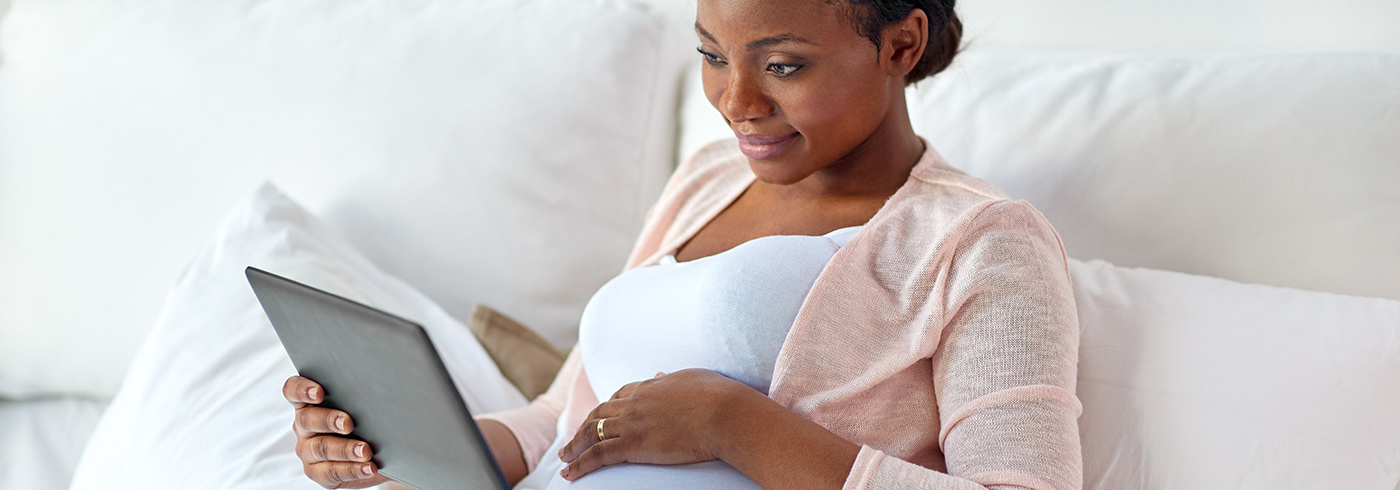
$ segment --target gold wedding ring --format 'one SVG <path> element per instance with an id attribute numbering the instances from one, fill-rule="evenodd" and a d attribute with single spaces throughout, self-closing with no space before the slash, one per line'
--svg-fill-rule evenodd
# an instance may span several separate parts
<path id="1" fill-rule="evenodd" d="M 606 439 L 604 431 L 604 423 L 607 418 L 600 418 L 597 423 L 596 426 L 598 437 L 600 442 Z"/>

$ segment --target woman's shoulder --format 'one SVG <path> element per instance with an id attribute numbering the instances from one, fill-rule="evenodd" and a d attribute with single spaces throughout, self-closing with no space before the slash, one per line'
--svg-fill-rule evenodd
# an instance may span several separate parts
<path id="1" fill-rule="evenodd" d="M 959 204 L 971 206 L 993 202 L 1010 200 L 1009 196 L 994 185 L 970 175 L 952 166 L 932 146 L 925 142 L 926 148 L 925 152 L 910 174 L 909 187 L 911 197 L 919 199 L 939 199 L 945 201 L 945 205 L 954 205 Z M 949 201 L 950 196 L 955 199 Z"/>
<path id="2" fill-rule="evenodd" d="M 718 140 L 705 145 L 680 163 L 672 174 L 665 186 L 658 204 L 664 207 L 675 207 L 677 212 L 685 214 L 729 197 L 737 188 L 746 187 L 753 176 L 746 159 L 739 150 L 737 140 L 731 138 Z"/>
<path id="3" fill-rule="evenodd" d="M 704 216 L 716 206 L 723 206 L 749 185 L 754 176 L 746 158 L 739 150 L 737 140 L 731 138 L 714 141 L 702 147 L 679 165 L 666 185 L 662 198 L 663 203 L 674 207 L 679 216 Z"/>
<path id="4" fill-rule="evenodd" d="M 944 228 L 960 226 L 983 215 L 988 209 L 1004 207 L 1025 208 L 1033 209 L 1023 201 L 1016 201 L 992 184 L 972 176 L 952 166 L 931 146 L 926 143 L 926 151 L 912 170 L 906 184 L 892 196 L 881 213 L 892 219 L 905 220 L 924 226 Z"/>
<path id="5" fill-rule="evenodd" d="M 734 138 L 709 143 L 684 160 L 673 172 L 655 203 L 648 212 L 642 232 L 627 262 L 628 269 L 652 260 L 660 248 L 688 232 L 692 228 L 703 224 L 703 220 L 715 207 L 724 205 L 726 201 L 741 192 L 752 178 L 752 174 Z"/>
<path id="6" fill-rule="evenodd" d="M 737 140 L 733 138 L 725 138 L 708 143 L 680 163 L 673 174 L 669 186 L 673 184 L 689 184 L 702 183 L 719 179 L 744 177 L 749 170 L 747 161 L 739 149 Z"/>
<path id="7" fill-rule="evenodd" d="M 891 229 L 880 236 L 907 241 L 893 250 L 916 250 L 924 248 L 960 247 L 971 241 L 1035 240 L 1049 246 L 1052 251 L 1064 253 L 1058 235 L 1045 217 L 1027 201 L 1014 199 L 990 183 L 974 177 L 948 164 L 931 146 L 912 171 L 908 183 L 890 199 L 872 224 L 899 228 L 898 233 Z"/>

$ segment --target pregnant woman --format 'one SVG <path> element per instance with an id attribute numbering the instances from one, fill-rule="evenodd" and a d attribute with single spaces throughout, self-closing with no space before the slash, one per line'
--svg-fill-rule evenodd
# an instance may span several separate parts
<path id="1" fill-rule="evenodd" d="M 735 139 L 710 144 L 678 168 L 650 215 L 624 272 L 597 292 L 582 314 L 579 343 L 549 390 L 524 409 L 480 417 L 480 425 L 507 478 L 522 488 L 777 488 L 1078 489 L 1083 485 L 1075 390 L 1078 327 L 1063 248 L 1054 230 L 1034 208 L 950 167 L 911 129 L 904 87 L 947 68 L 957 50 L 961 28 L 950 0 L 698 0 L 697 31 L 706 95 L 735 133 Z M 365 443 L 339 437 L 353 429 L 350 414 L 315 406 L 323 398 L 316 383 L 294 376 L 284 392 L 297 409 L 298 452 L 310 477 L 326 487 L 357 488 L 383 483 Z"/>

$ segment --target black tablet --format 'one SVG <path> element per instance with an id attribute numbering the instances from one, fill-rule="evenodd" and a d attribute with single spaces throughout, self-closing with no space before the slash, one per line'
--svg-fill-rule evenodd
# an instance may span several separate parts
<path id="1" fill-rule="evenodd" d="M 477 489 L 506 490 L 510 488 L 426 332 L 417 324 L 373 308 L 249 266 L 245 272 L 251 286 L 299 374 L 324 386 L 324 406 L 348 412 L 356 422 L 351 437 L 371 442 L 375 462 L 385 476 L 422 490 Z"/>

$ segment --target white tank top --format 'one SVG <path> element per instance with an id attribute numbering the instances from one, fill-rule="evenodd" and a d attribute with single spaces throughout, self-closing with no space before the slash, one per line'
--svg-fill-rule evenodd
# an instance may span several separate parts
<path id="1" fill-rule="evenodd" d="M 707 368 L 739 381 L 767 395 L 777 356 L 806 296 L 831 257 L 858 232 L 860 226 L 839 229 L 822 236 L 781 235 L 756 238 L 722 253 L 685 262 L 676 262 L 673 256 L 664 257 L 657 265 L 629 270 L 605 284 L 589 301 L 580 320 L 579 346 L 587 377 L 599 400 L 607 400 L 626 383 L 652 378 L 658 372 L 671 372 L 688 368 Z M 576 481 L 567 488 L 759 488 L 756 484 L 722 461 L 675 466 L 621 465 L 605 468 Z M 556 476 L 550 487 L 567 482 Z"/>

